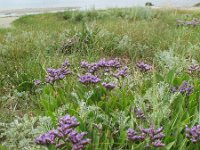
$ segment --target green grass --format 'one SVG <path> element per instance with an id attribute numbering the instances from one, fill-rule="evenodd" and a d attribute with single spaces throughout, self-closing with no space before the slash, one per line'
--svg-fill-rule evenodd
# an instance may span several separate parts
<path id="1" fill-rule="evenodd" d="M 200 86 L 199 73 L 192 75 L 187 73 L 188 66 L 195 62 L 199 64 L 200 60 L 200 48 L 199 39 L 200 27 L 176 27 L 176 19 L 189 20 L 196 18 L 200 19 L 199 12 L 176 11 L 172 10 L 166 11 L 156 10 L 152 10 L 148 8 L 131 8 L 127 9 L 117 9 L 82 11 L 68 11 L 63 13 L 47 14 L 25 16 L 20 18 L 13 23 L 13 27 L 8 29 L 0 29 L 0 114 L 1 122 L 9 123 L 18 117 L 23 117 L 26 113 L 29 117 L 46 116 L 50 116 L 55 128 L 58 116 L 62 116 L 68 113 L 77 117 L 81 124 L 78 131 L 88 131 L 88 137 L 92 139 L 92 142 L 87 149 L 144 149 L 146 143 L 132 143 L 127 140 L 126 133 L 129 127 L 137 129 L 139 126 L 148 127 L 153 123 L 156 127 L 163 126 L 166 137 L 163 140 L 166 145 L 165 149 L 179 150 L 192 149 L 199 149 L 199 144 L 192 144 L 185 136 L 184 130 L 186 123 L 190 126 L 200 123 L 199 112 L 199 84 Z M 107 91 L 101 86 L 85 87 L 78 82 L 77 74 L 83 74 L 83 70 L 80 69 L 80 63 L 82 59 L 90 62 L 94 62 L 104 58 L 120 58 L 123 65 L 128 65 L 129 69 L 129 75 L 127 79 L 121 80 L 118 84 L 122 86 L 111 91 Z M 32 139 L 32 143 L 28 142 L 29 149 L 33 149 L 34 139 L 38 133 L 31 134 L 30 128 L 38 128 L 36 123 L 30 123 L 25 127 L 26 121 L 18 125 L 28 129 L 29 134 L 21 133 L 21 136 L 17 137 L 20 127 L 15 130 L 15 126 L 5 131 L 0 129 L 0 133 L 4 131 L 6 133 L 2 138 L 0 135 L 0 141 L 6 143 L 7 148 L 21 149 L 22 147 L 27 150 L 27 145 L 21 147 L 17 144 L 26 139 Z M 33 81 L 36 79 L 45 80 L 46 71 L 47 67 L 58 68 L 66 59 L 70 61 L 72 71 L 77 75 L 72 75 L 52 86 L 45 84 L 39 87 L 34 86 Z M 184 80 L 188 81 L 195 86 L 195 92 L 189 97 L 179 94 L 172 94 L 169 89 L 173 86 L 179 86 Z M 153 69 L 151 73 L 144 74 L 137 69 L 135 63 L 141 60 L 153 65 Z M 143 122 L 137 119 L 132 109 L 134 107 L 141 107 L 148 119 Z M 95 128 L 94 123 L 103 126 L 102 132 Z M 17 132 L 15 136 L 11 136 L 13 132 Z M 12 138 L 16 141 L 12 144 Z"/>

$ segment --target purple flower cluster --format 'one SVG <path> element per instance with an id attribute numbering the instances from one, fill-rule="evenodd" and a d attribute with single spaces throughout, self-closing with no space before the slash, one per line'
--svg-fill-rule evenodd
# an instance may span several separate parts
<path id="1" fill-rule="evenodd" d="M 186 94 L 187 96 L 191 95 L 194 90 L 194 87 L 187 82 L 185 80 L 182 84 L 182 86 L 181 84 L 178 88 L 174 87 L 172 88 L 172 92 L 175 93 L 176 92 L 180 92 L 182 94 Z"/>
<path id="2" fill-rule="evenodd" d="M 55 137 L 56 139 L 55 131 L 54 130 L 50 130 L 50 131 L 46 133 L 41 135 L 35 139 L 35 143 L 38 144 L 42 145 L 55 144 Z"/>
<path id="3" fill-rule="evenodd" d="M 67 68 L 71 65 L 70 64 L 67 60 L 62 64 L 62 67 L 57 69 L 49 68 L 48 67 L 47 72 L 48 74 L 46 76 L 46 82 L 52 84 L 55 82 L 55 81 L 64 79 L 66 75 L 70 74 L 72 72 Z"/>
<path id="4" fill-rule="evenodd" d="M 128 67 L 126 66 L 124 67 L 115 74 L 113 75 L 117 78 L 119 78 L 121 76 L 122 77 L 126 77 L 128 74 Z"/>
<path id="5" fill-rule="evenodd" d="M 71 141 L 73 150 L 84 150 L 87 144 L 89 144 L 90 140 L 91 139 L 87 139 L 83 138 L 88 134 L 85 132 L 79 133 L 74 130 L 75 127 L 79 126 L 80 123 L 79 123 L 75 117 L 71 117 L 71 116 L 67 114 L 67 115 L 61 118 L 60 118 L 58 127 L 56 130 L 52 130 L 40 136 L 35 139 L 35 143 L 41 145 L 55 145 L 57 149 L 58 148 L 61 148 L 65 146 Z"/>
<path id="6" fill-rule="evenodd" d="M 104 58 L 100 60 L 96 63 L 91 63 L 91 64 L 85 61 L 83 61 L 81 62 L 81 66 L 82 68 L 86 68 L 90 70 L 88 71 L 91 73 L 93 73 L 97 71 L 102 68 L 108 69 L 106 68 L 120 68 L 121 66 L 120 61 L 119 63 L 118 59 L 115 59 L 107 60 Z"/>
<path id="7" fill-rule="evenodd" d="M 139 108 L 137 108 L 133 111 L 135 111 L 136 117 L 136 118 L 144 120 L 146 119 L 144 112 Z"/>
<path id="8" fill-rule="evenodd" d="M 41 84 L 41 81 L 39 80 L 35 80 L 34 83 L 35 86 L 37 86 Z"/>
<path id="9" fill-rule="evenodd" d="M 200 142 L 200 125 L 194 126 L 191 128 L 190 128 L 186 125 L 185 131 L 186 133 L 186 137 L 188 138 L 194 143 Z"/>
<path id="10" fill-rule="evenodd" d="M 66 59 L 62 65 L 64 67 L 69 67 L 70 65 L 69 61 L 67 60 Z"/>
<path id="11" fill-rule="evenodd" d="M 156 129 L 152 126 L 149 128 L 142 128 L 140 129 L 140 133 L 138 133 L 134 130 L 133 129 L 129 129 L 127 135 L 128 139 L 132 141 L 143 141 L 148 138 L 149 138 L 151 143 L 155 148 L 164 147 L 165 145 L 161 140 L 165 137 L 164 133 L 161 131 L 163 131 L 163 127 L 161 127 L 157 129 Z"/>
<path id="12" fill-rule="evenodd" d="M 55 81 L 64 79 L 66 75 L 70 74 L 71 73 L 70 70 L 67 69 L 62 67 L 62 68 L 55 69 L 49 68 L 47 70 L 48 75 L 46 77 L 46 82 L 52 84 L 55 82 Z"/>
<path id="13" fill-rule="evenodd" d="M 152 66 L 148 64 L 146 64 L 142 61 L 140 62 L 139 62 L 136 64 L 137 66 L 142 72 L 146 72 L 152 69 Z"/>
<path id="14" fill-rule="evenodd" d="M 79 77 L 79 81 L 84 84 L 86 85 L 91 84 L 95 84 L 100 82 L 102 80 L 97 77 L 89 73 L 86 73 L 88 74 Z"/>
<path id="15" fill-rule="evenodd" d="M 191 73 L 200 71 L 200 66 L 197 64 L 191 64 L 193 65 L 189 66 L 188 70 L 190 74 Z"/>
<path id="16" fill-rule="evenodd" d="M 113 83 L 107 83 L 103 82 L 102 84 L 106 89 L 111 90 L 115 88 L 115 84 Z"/>
<path id="17" fill-rule="evenodd" d="M 84 84 L 87 85 L 91 83 L 95 84 L 100 82 L 103 78 L 105 76 L 109 76 L 118 78 L 121 77 L 119 76 L 124 77 L 128 75 L 128 67 L 125 67 L 121 68 L 122 66 L 120 63 L 119 59 L 116 58 L 114 59 L 107 60 L 104 58 L 95 63 L 89 63 L 86 61 L 82 61 L 81 64 L 81 68 L 85 68 L 87 73 L 84 75 L 79 77 L 79 81 Z M 113 83 L 105 83 L 105 82 L 101 84 L 106 88 L 106 89 L 111 90 L 115 88 L 117 86 Z"/>
<path id="18" fill-rule="evenodd" d="M 130 128 L 129 127 L 127 134 L 127 136 L 130 141 L 135 141 L 133 142 L 138 141 L 144 141 L 146 137 L 146 134 L 142 133 L 138 133 L 134 130 Z"/>
<path id="19" fill-rule="evenodd" d="M 176 20 L 177 24 L 177 26 L 196 26 L 200 25 L 200 20 L 199 20 L 195 18 L 194 18 L 190 21 L 185 21 L 178 19 Z"/>

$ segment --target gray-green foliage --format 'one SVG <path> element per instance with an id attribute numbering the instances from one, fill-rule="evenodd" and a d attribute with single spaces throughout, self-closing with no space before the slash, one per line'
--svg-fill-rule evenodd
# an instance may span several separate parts
<path id="1" fill-rule="evenodd" d="M 27 115 L 26 115 L 22 118 L 17 117 L 15 120 L 10 123 L 1 123 L 0 125 L 1 131 L 0 129 L 1 134 L 0 138 L 1 137 L 3 141 L 2 144 L 3 145 L 9 150 L 17 149 L 24 150 L 34 150 L 38 149 L 38 150 L 47 148 L 39 146 L 34 143 L 34 139 L 41 134 L 44 133 L 53 127 L 51 122 L 51 118 L 47 117 L 31 117 Z"/>

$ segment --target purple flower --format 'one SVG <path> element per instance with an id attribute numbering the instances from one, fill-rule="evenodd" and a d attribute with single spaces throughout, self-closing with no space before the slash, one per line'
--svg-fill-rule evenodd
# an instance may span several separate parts
<path id="1" fill-rule="evenodd" d="M 103 67 L 111 67 L 116 68 L 120 68 L 121 66 L 120 62 L 116 59 L 112 59 L 110 60 L 109 60 L 105 62 L 105 66 Z"/>
<path id="2" fill-rule="evenodd" d="M 70 65 L 69 61 L 67 60 L 65 60 L 62 66 L 65 67 L 69 67 Z"/>
<path id="3" fill-rule="evenodd" d="M 90 66 L 90 64 L 86 61 L 82 61 L 81 63 L 81 67 L 84 68 L 89 68 Z"/>
<path id="4" fill-rule="evenodd" d="M 171 90 L 172 93 L 176 93 L 177 92 L 177 88 L 176 87 L 172 87 Z"/>
<path id="5" fill-rule="evenodd" d="M 47 71 L 48 74 L 46 75 L 46 79 L 45 79 L 47 83 L 53 84 L 55 81 L 64 79 L 66 75 L 67 75 L 71 73 L 71 71 L 65 68 L 62 67 L 57 69 L 48 68 Z"/>
<path id="6" fill-rule="evenodd" d="M 187 138 L 190 139 L 191 142 L 194 143 L 200 142 L 200 125 L 192 126 L 194 127 L 190 128 L 186 125 L 185 129 L 186 135 Z"/>
<path id="7" fill-rule="evenodd" d="M 161 139 L 165 137 L 165 135 L 161 132 L 163 131 L 163 127 L 158 128 L 157 131 L 152 125 L 150 128 L 146 128 L 145 130 L 145 128 L 141 128 L 141 132 L 148 135 L 152 141 L 159 139 L 161 140 Z"/>
<path id="8" fill-rule="evenodd" d="M 98 77 L 91 75 L 93 74 L 87 73 L 86 75 L 79 77 L 79 81 L 82 83 L 86 85 L 91 84 L 95 84 L 100 82 L 101 81 Z"/>
<path id="9" fill-rule="evenodd" d="M 71 116 L 67 114 L 67 115 L 59 119 L 59 126 L 62 127 L 68 128 L 77 127 L 80 123 L 76 121 L 78 120 L 74 117 L 71 117 Z"/>
<path id="10" fill-rule="evenodd" d="M 152 69 L 152 66 L 148 64 L 146 64 L 142 61 L 143 62 L 139 62 L 138 61 L 137 66 L 142 72 L 146 72 Z"/>
<path id="11" fill-rule="evenodd" d="M 67 115 L 59 119 L 59 122 L 58 127 L 56 130 L 52 130 L 40 136 L 35 139 L 35 143 L 41 145 L 49 145 L 49 144 L 57 146 L 55 147 L 57 148 L 61 148 L 66 145 L 70 142 L 72 143 L 72 146 L 73 150 L 84 150 L 86 146 L 90 141 L 90 139 L 85 139 L 84 137 L 87 133 L 85 132 L 79 133 L 74 130 L 74 128 L 78 126 L 80 124 L 75 117 L 71 116 L 67 114 Z"/>
<path id="12" fill-rule="evenodd" d="M 138 134 L 135 130 L 131 129 L 128 129 L 128 131 L 127 136 L 129 140 L 133 141 L 137 141 L 141 142 L 145 140 L 147 140 L 148 141 L 147 146 L 148 147 L 154 146 L 155 147 L 162 147 L 166 145 L 160 141 L 165 137 L 165 136 L 162 131 L 163 131 L 163 127 L 161 127 L 157 129 L 156 129 L 152 126 L 149 128 L 141 128 L 139 133 Z M 151 142 L 151 146 L 150 144 Z"/>
<path id="13" fill-rule="evenodd" d="M 117 74 L 114 74 L 114 75 L 117 79 L 119 76 L 124 77 L 126 77 L 128 74 L 128 67 L 126 66 L 124 67 L 120 70 L 119 70 Z"/>
<path id="14" fill-rule="evenodd" d="M 84 139 L 84 136 L 87 135 L 87 132 L 77 133 L 79 132 L 73 131 L 71 132 L 69 137 L 73 144 L 73 150 L 81 150 L 85 149 L 85 146 L 90 143 L 90 139 Z"/>
<path id="15" fill-rule="evenodd" d="M 89 72 L 92 73 L 96 72 L 99 68 L 98 64 L 96 63 L 94 63 L 90 65 L 89 70 L 90 68 Z"/>
<path id="16" fill-rule="evenodd" d="M 180 87 L 179 85 L 178 91 L 182 94 L 186 94 L 188 97 L 191 93 L 192 95 L 193 90 L 194 92 L 194 87 L 187 82 L 185 80 Z"/>
<path id="17" fill-rule="evenodd" d="M 166 145 L 160 141 L 162 140 L 157 140 L 153 142 L 152 141 L 152 145 L 156 148 L 164 147 Z"/>
<path id="18" fill-rule="evenodd" d="M 47 133 L 43 134 L 35 139 L 35 143 L 40 145 L 44 145 L 53 144 L 55 143 L 55 137 L 56 139 L 55 131 L 53 130 L 51 130 Z"/>
<path id="19" fill-rule="evenodd" d="M 107 83 L 103 82 L 102 84 L 106 89 L 111 90 L 115 88 L 115 84 L 113 83 Z"/>
<path id="20" fill-rule="evenodd" d="M 172 93 L 179 92 L 182 94 L 186 94 L 186 96 L 188 96 L 192 94 L 194 90 L 194 87 L 187 82 L 186 81 L 182 81 L 184 82 L 178 87 L 172 87 L 171 91 Z"/>
<path id="21" fill-rule="evenodd" d="M 137 108 L 135 109 L 136 117 L 136 118 L 145 120 L 146 118 L 143 111 L 141 109 Z"/>
<path id="22" fill-rule="evenodd" d="M 128 139 L 131 141 L 144 141 L 146 137 L 147 136 L 143 133 L 140 135 L 134 130 L 130 128 L 129 127 L 127 134 Z"/>
<path id="23" fill-rule="evenodd" d="M 35 85 L 37 86 L 41 84 L 41 81 L 39 80 L 35 80 L 34 82 L 34 86 Z"/>
<path id="24" fill-rule="evenodd" d="M 119 63 L 118 59 L 115 59 L 107 60 L 104 58 L 98 61 L 99 62 L 89 64 L 88 62 L 84 61 L 81 62 L 81 67 L 84 68 L 88 68 L 90 73 L 93 73 L 97 71 L 102 68 L 106 69 L 111 68 L 120 68 L 121 66 L 120 61 Z"/>

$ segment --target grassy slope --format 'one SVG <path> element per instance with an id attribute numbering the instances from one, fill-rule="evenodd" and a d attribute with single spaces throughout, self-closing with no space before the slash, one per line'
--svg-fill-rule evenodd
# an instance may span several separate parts
<path id="1" fill-rule="evenodd" d="M 130 66 L 135 64 L 136 61 L 143 59 L 152 63 L 154 62 L 154 56 L 157 52 L 172 49 L 176 55 L 189 59 L 193 58 L 200 62 L 200 51 L 195 49 L 200 48 L 199 44 L 200 28 L 186 27 L 177 28 L 175 20 L 178 18 L 186 19 L 190 19 L 194 17 L 198 17 L 199 13 L 192 12 L 188 18 L 187 12 L 179 11 L 154 11 L 147 9 L 113 9 L 104 11 L 78 12 L 69 12 L 53 14 L 46 14 L 23 17 L 14 22 L 14 28 L 8 29 L 0 29 L 0 76 L 1 82 L 0 86 L 1 100 L 0 116 L 2 121 L 10 121 L 16 115 L 21 116 L 25 113 L 34 114 L 42 114 L 44 113 L 38 101 L 38 97 L 33 93 L 24 94 L 20 95 L 16 90 L 21 91 L 32 91 L 28 88 L 31 86 L 34 79 L 43 79 L 45 75 L 45 71 L 47 67 L 58 67 L 66 58 L 73 62 L 74 66 L 77 66 L 80 60 L 95 61 L 102 57 L 118 57 L 127 59 Z M 59 50 L 63 42 L 75 35 L 81 38 L 88 37 L 89 44 L 83 41 L 72 46 L 72 50 L 64 55 Z"/>

